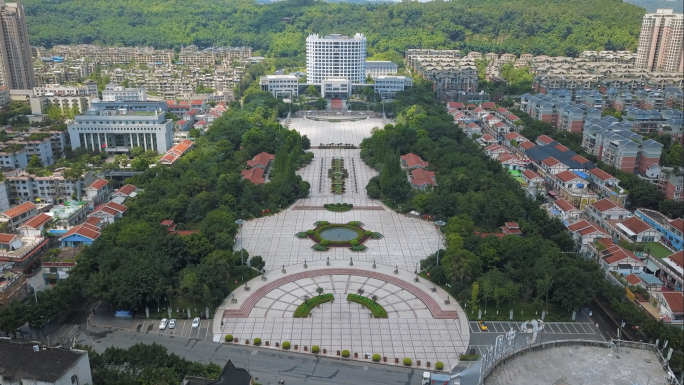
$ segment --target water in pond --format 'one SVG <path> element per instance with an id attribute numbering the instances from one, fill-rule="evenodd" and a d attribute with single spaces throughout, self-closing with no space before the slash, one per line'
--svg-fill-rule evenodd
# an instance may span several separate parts
<path id="1" fill-rule="evenodd" d="M 332 241 L 349 241 L 354 239 L 358 237 L 358 233 L 353 230 L 341 227 L 335 227 L 337 228 L 332 228 L 324 230 L 320 233 L 320 237 Z"/>

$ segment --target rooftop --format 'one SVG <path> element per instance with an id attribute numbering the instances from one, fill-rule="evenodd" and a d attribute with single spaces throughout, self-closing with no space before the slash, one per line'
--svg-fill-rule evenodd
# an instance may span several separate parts
<path id="1" fill-rule="evenodd" d="M 4 370 L 3 377 L 4 382 L 14 383 L 18 383 L 22 380 L 33 380 L 37 382 L 54 383 L 86 353 L 85 351 L 72 351 L 57 349 L 47 349 L 34 352 L 32 344 L 18 344 L 12 343 L 6 340 L 0 340 L 0 362 Z"/>

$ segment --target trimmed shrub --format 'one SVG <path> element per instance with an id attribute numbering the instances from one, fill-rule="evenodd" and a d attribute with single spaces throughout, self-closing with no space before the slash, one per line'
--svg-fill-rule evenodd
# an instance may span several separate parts
<path id="1" fill-rule="evenodd" d="M 342 207 L 342 204 L 341 203 L 337 203 L 336 202 L 335 207 L 340 208 Z"/>
<path id="2" fill-rule="evenodd" d="M 314 234 L 314 230 L 312 229 L 310 229 L 305 232 L 309 235 L 313 235 Z"/>
<path id="3" fill-rule="evenodd" d="M 359 241 L 355 239 L 354 239 L 350 241 L 351 246 L 357 246 L 359 245 Z"/>
<path id="4" fill-rule="evenodd" d="M 230 335 L 226 335 L 225 337 L 225 341 L 228 342 L 232 342 L 233 340 L 233 336 L 229 334 Z"/>
<path id="5" fill-rule="evenodd" d="M 320 349 L 319 346 L 315 345 L 312 348 L 312 353 L 319 353 Z"/>
<path id="6" fill-rule="evenodd" d="M 369 230 L 365 230 L 364 233 L 364 235 L 368 236 L 372 235 L 372 231 Z"/>
<path id="7" fill-rule="evenodd" d="M 322 239 L 320 243 L 323 246 L 328 246 L 330 243 L 331 242 L 327 239 Z"/>
<path id="8" fill-rule="evenodd" d="M 443 363 L 438 361 L 438 362 L 435 363 L 435 368 L 438 370 L 443 370 L 444 366 L 444 364 Z"/>
<path id="9" fill-rule="evenodd" d="M 359 246 L 352 246 L 352 251 L 362 251 L 366 250 L 366 246 L 362 245 L 357 245 Z"/>
<path id="10" fill-rule="evenodd" d="M 342 353 L 342 357 L 348 358 L 350 356 L 350 352 L 347 350 L 343 350 Z"/>
<path id="11" fill-rule="evenodd" d="M 257 346 L 261 344 L 261 340 L 260 338 L 256 338 L 253 340 L 253 344 Z"/>
<path id="12" fill-rule="evenodd" d="M 317 244 L 313 246 L 313 249 L 316 251 L 326 251 L 327 249 L 326 247 L 319 244 Z"/>
<path id="13" fill-rule="evenodd" d="M 282 348 L 285 349 L 289 349 L 290 347 L 290 342 L 288 341 L 284 341 L 282 344 Z"/>
<path id="14" fill-rule="evenodd" d="M 380 362 L 381 358 L 382 357 L 378 354 L 373 354 L 372 356 L 372 360 L 375 362 Z"/>
<path id="15" fill-rule="evenodd" d="M 307 232 L 298 232 L 297 235 L 297 237 L 302 238 L 306 238 L 307 236 Z"/>
<path id="16" fill-rule="evenodd" d="M 412 360 L 409 358 L 404 358 L 403 363 L 406 366 L 411 366 L 412 364 Z"/>

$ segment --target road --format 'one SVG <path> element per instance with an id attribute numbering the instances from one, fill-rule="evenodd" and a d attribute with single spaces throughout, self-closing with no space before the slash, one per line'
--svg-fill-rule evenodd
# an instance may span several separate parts
<path id="1" fill-rule="evenodd" d="M 420 384 L 423 369 L 387 366 L 365 361 L 354 361 L 288 352 L 274 349 L 252 348 L 243 345 L 219 344 L 203 339 L 187 338 L 161 334 L 126 330 L 110 330 L 100 327 L 88 327 L 87 331 L 77 334 L 75 343 L 92 346 L 101 353 L 108 346 L 127 348 L 137 343 L 151 344 L 156 343 L 166 347 L 169 351 L 189 360 L 205 363 L 213 362 L 224 365 L 230 357 L 237 366 L 248 368 L 257 381 L 265 385 L 276 384 L 279 379 L 284 379 L 286 384 L 404 384 L 409 385 Z"/>

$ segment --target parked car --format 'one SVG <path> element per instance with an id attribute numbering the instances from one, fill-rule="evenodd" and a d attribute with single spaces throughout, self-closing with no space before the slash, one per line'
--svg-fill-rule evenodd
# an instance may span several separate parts
<path id="1" fill-rule="evenodd" d="M 192 328 L 198 328 L 200 325 L 200 319 L 201 318 L 197 317 L 193 319 L 192 324 Z"/>
<path id="2" fill-rule="evenodd" d="M 479 321 L 478 324 L 481 330 L 484 331 L 488 331 L 488 327 L 487 327 L 485 322 L 483 321 Z"/>
<path id="3" fill-rule="evenodd" d="M 171 319 L 169 322 L 169 326 L 168 324 L 169 329 L 175 329 L 176 325 L 176 319 Z"/>
<path id="4" fill-rule="evenodd" d="M 164 318 L 163 318 L 160 323 L 159 326 L 159 330 L 165 330 L 167 327 L 168 323 L 168 319 Z"/>

